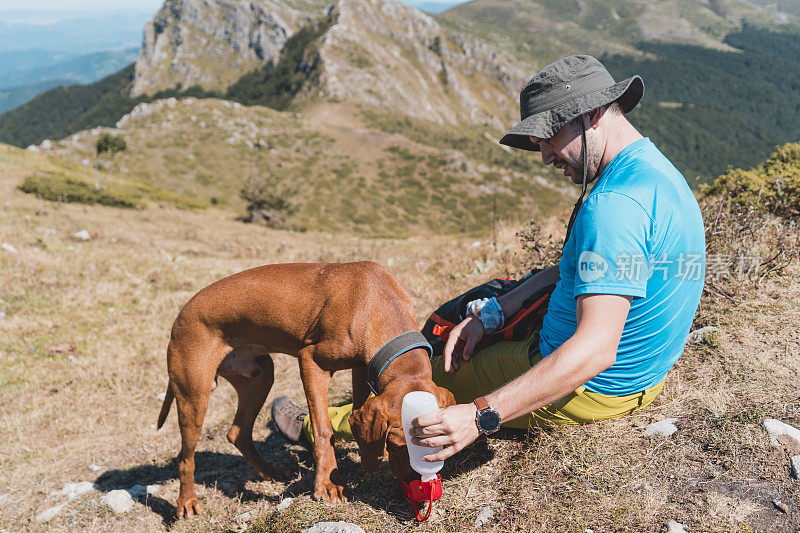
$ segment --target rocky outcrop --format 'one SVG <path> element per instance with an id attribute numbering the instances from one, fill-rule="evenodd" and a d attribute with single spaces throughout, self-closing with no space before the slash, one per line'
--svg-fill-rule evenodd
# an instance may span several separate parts
<path id="1" fill-rule="evenodd" d="M 460 120 L 504 127 L 517 110 L 516 97 L 524 81 L 523 73 L 482 42 L 442 27 L 432 17 L 394 0 L 340 0 L 330 8 L 334 23 L 321 40 L 320 55 L 325 68 L 320 78 L 320 94 L 331 99 L 359 102 L 395 110 L 402 114 L 441 122 L 454 123 Z"/>
<path id="2" fill-rule="evenodd" d="M 313 13 L 317 0 L 306 0 L 301 9 L 277 0 L 168 0 L 146 29 L 142 52 L 136 66 L 132 95 L 149 94 L 166 89 L 199 86 L 207 90 L 224 90 L 246 73 L 269 62 L 279 66 L 275 72 L 294 77 L 297 71 L 306 74 L 305 86 L 296 93 L 299 98 L 312 96 L 351 103 L 372 105 L 414 117 L 445 123 L 469 122 L 504 128 L 517 113 L 516 97 L 524 81 L 523 73 L 483 42 L 442 27 L 431 17 L 396 0 L 340 0 Z M 304 26 L 316 29 L 306 35 L 297 32 Z"/>
<path id="3" fill-rule="evenodd" d="M 183 87 L 199 86 L 207 90 L 224 89 L 246 72 L 276 58 L 285 43 L 309 15 L 284 3 L 265 0 L 242 1 L 238 0 L 167 0 L 151 22 L 145 26 L 141 55 L 136 64 L 132 95 L 151 94 L 161 90 Z"/>

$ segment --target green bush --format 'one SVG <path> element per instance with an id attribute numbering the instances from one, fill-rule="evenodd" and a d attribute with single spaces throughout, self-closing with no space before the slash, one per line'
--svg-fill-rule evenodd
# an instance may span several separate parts
<path id="1" fill-rule="evenodd" d="M 766 162 L 751 170 L 731 169 L 725 174 L 721 176 L 709 187 L 704 191 L 710 196 L 726 196 L 742 207 L 759 209 L 786 218 L 797 217 L 800 213 L 800 143 L 790 143 L 778 148 Z"/>
<path id="2" fill-rule="evenodd" d="M 112 157 L 116 154 L 127 149 L 127 143 L 122 135 L 113 135 L 107 132 L 103 132 L 95 143 L 95 146 L 97 155 L 101 155 L 107 153 Z"/>
<path id="3" fill-rule="evenodd" d="M 141 207 L 140 199 L 136 196 L 134 191 L 124 188 L 111 188 L 97 189 L 90 183 L 72 177 L 48 175 L 33 175 L 26 178 L 18 188 L 24 192 L 35 195 L 40 198 L 51 201 L 73 203 L 96 204 L 115 207 L 132 208 Z"/>

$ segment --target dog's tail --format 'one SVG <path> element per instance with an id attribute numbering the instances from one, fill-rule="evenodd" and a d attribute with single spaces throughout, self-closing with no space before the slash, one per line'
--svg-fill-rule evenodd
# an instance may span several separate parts
<path id="1" fill-rule="evenodd" d="M 160 429 L 163 425 L 169 413 L 172 404 L 174 399 L 174 395 L 172 390 L 171 381 L 168 384 L 164 401 L 162 405 L 157 424 L 157 429 Z"/>

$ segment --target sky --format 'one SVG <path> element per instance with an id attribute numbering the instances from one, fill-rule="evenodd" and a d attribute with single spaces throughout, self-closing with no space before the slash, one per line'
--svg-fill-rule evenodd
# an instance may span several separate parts
<path id="1" fill-rule="evenodd" d="M 163 3 L 163 0 L 114 0 L 110 2 L 106 0 L 0 0 L 0 10 L 67 10 L 90 11 L 96 10 L 109 11 L 157 11 Z"/>
<path id="2" fill-rule="evenodd" d="M 17 10 L 70 10 L 91 11 L 95 10 L 110 11 L 151 11 L 155 13 L 163 3 L 163 0 L 114 0 L 110 2 L 106 0 L 0 0 L 0 11 Z M 427 0 L 427 3 L 436 4 L 456 4 L 458 0 Z M 414 3 L 412 0 L 404 3 Z"/>

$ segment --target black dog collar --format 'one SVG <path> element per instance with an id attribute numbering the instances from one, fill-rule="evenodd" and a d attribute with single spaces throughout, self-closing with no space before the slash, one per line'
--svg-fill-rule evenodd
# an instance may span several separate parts
<path id="1" fill-rule="evenodd" d="M 420 348 L 424 348 L 431 358 L 433 353 L 433 349 L 424 336 L 419 331 L 410 331 L 396 336 L 381 347 L 368 364 L 368 385 L 374 394 L 378 396 L 378 380 L 381 374 L 391 362 L 399 356 L 413 349 Z"/>

